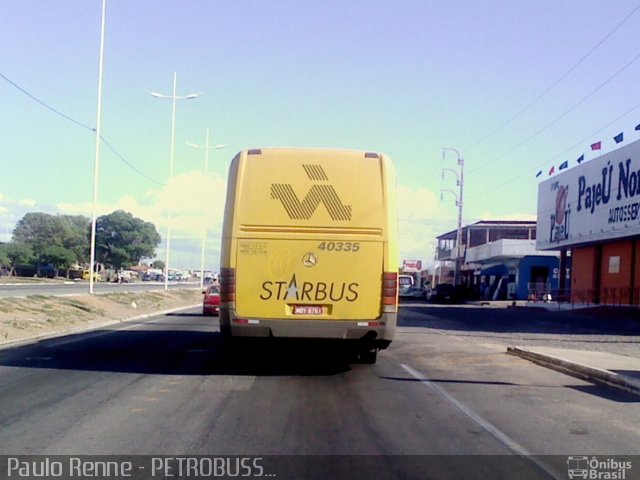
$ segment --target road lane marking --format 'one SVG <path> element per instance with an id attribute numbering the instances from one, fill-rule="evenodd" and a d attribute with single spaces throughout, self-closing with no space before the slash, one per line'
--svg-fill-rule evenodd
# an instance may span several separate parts
<path id="1" fill-rule="evenodd" d="M 430 381 L 425 375 L 409 366 L 405 364 L 400 364 L 403 369 L 425 386 L 434 390 L 472 420 L 514 453 L 532 463 L 537 467 L 542 470 L 556 480 L 560 480 L 564 477 L 559 477 L 550 467 L 535 457 L 521 445 L 496 427 L 466 406 L 454 397 L 443 388 L 434 382 Z"/>

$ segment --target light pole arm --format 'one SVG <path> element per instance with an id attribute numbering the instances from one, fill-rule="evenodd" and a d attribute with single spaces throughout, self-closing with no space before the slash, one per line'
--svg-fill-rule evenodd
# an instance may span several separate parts
<path id="1" fill-rule="evenodd" d="M 446 168 L 442 169 L 442 180 L 446 179 L 445 178 L 445 174 L 446 172 L 450 172 L 454 174 L 456 177 L 457 186 L 458 185 L 460 185 L 460 177 L 458 173 L 458 172 L 453 169 L 449 168 Z"/>
<path id="2" fill-rule="evenodd" d="M 441 202 L 443 199 L 443 193 L 449 193 L 453 195 L 456 201 L 456 206 L 457 206 L 459 202 L 457 193 L 454 191 L 450 189 L 441 189 L 441 193 L 440 198 L 441 196 Z"/>
<path id="3" fill-rule="evenodd" d="M 185 99 L 189 100 L 194 99 L 202 95 L 202 92 L 197 93 L 193 93 L 181 96 L 177 95 L 170 95 L 165 95 L 158 92 L 152 91 L 145 89 L 145 92 L 152 96 L 152 97 L 164 99 L 171 99 L 169 100 L 177 99 L 177 100 L 181 99 Z"/>

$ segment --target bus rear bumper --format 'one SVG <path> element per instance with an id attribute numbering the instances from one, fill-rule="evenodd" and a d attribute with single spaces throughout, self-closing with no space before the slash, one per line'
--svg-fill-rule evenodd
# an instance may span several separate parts
<path id="1" fill-rule="evenodd" d="M 222 333 L 231 337 L 276 338 L 332 340 L 346 340 L 350 343 L 368 343 L 374 348 L 383 349 L 387 347 L 393 339 L 395 332 L 395 316 L 391 314 L 384 314 L 378 319 L 366 321 L 288 320 L 256 319 L 240 319 L 223 311 L 220 322 Z"/>

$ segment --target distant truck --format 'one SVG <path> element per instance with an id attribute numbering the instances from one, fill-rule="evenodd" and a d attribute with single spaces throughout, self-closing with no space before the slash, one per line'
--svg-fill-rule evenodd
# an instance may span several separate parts
<path id="1" fill-rule="evenodd" d="M 90 280 L 91 276 L 91 271 L 88 269 L 84 269 L 82 275 L 82 279 L 85 280 Z M 96 281 L 101 281 L 102 277 L 100 273 L 94 273 L 93 276 L 93 280 Z"/>
<path id="2" fill-rule="evenodd" d="M 413 287 L 415 281 L 413 275 L 402 275 L 402 274 L 398 276 L 398 282 L 399 296 L 407 296 Z"/>

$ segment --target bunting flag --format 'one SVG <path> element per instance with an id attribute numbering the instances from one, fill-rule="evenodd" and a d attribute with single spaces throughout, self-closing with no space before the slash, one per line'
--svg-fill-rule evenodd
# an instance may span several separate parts
<path id="1" fill-rule="evenodd" d="M 623 141 L 623 132 L 622 132 L 617 135 L 613 137 L 613 138 L 617 144 Z"/>
<path id="2" fill-rule="evenodd" d="M 640 131 L 640 124 L 636 125 L 635 129 L 636 131 Z"/>
<path id="3" fill-rule="evenodd" d="M 555 168 L 553 165 L 549 171 L 549 176 L 550 176 L 554 173 L 555 169 Z"/>
<path id="4" fill-rule="evenodd" d="M 584 162 L 584 154 L 583 154 L 577 159 L 577 163 L 580 164 L 583 160 Z"/>
<path id="5" fill-rule="evenodd" d="M 542 170 L 541 170 L 536 174 L 536 178 L 540 177 L 542 173 Z"/>
<path id="6" fill-rule="evenodd" d="M 591 150 L 593 151 L 602 149 L 601 148 L 601 141 L 598 141 L 598 142 L 591 144 Z"/>
<path id="7" fill-rule="evenodd" d="M 561 164 L 559 166 L 559 170 L 562 170 L 568 168 L 568 160 L 565 161 Z"/>

